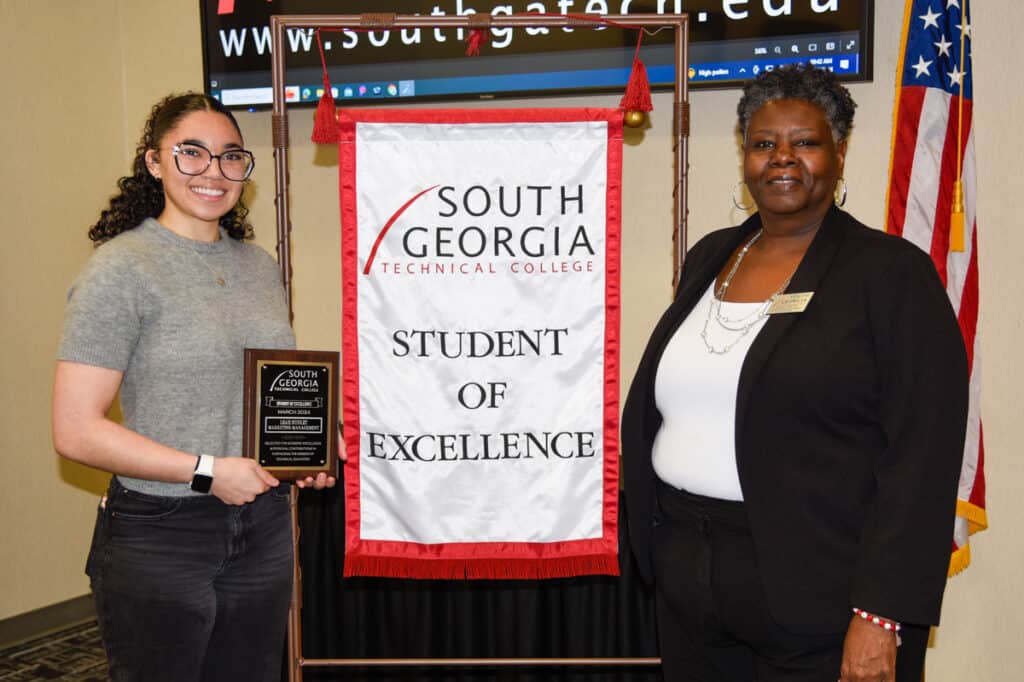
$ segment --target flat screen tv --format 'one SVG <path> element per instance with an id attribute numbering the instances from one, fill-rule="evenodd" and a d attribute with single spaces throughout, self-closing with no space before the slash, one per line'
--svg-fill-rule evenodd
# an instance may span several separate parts
<path id="1" fill-rule="evenodd" d="M 793 62 L 806 62 L 835 71 L 844 80 L 871 80 L 872 71 L 873 0 L 396 0 L 387 3 L 367 0 L 200 0 L 206 91 L 230 107 L 256 109 L 270 107 L 271 94 L 269 17 L 273 14 L 356 14 L 378 12 L 443 16 L 476 12 L 499 14 L 534 12 L 565 14 L 626 14 L 686 12 L 690 14 L 690 84 L 694 87 L 733 87 L 760 72 Z M 637 38 L 636 31 L 610 27 L 600 29 L 535 28 L 531 29 L 491 29 L 490 40 L 481 46 L 479 57 L 465 57 L 465 33 L 460 29 L 410 29 L 389 31 L 322 33 L 334 97 L 348 105 L 393 100 L 468 98 L 621 91 L 628 77 Z M 317 41 L 311 29 L 294 29 L 286 35 L 286 101 L 315 104 L 323 88 Z M 645 35 L 641 52 L 653 87 L 670 87 L 675 74 L 672 30 Z"/>

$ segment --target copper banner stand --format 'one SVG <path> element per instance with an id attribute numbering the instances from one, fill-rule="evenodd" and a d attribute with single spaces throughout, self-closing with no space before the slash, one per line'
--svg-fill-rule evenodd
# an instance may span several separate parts
<path id="1" fill-rule="evenodd" d="M 430 28 L 469 29 L 553 27 L 589 28 L 604 26 L 606 21 L 642 29 L 670 29 L 674 31 L 675 65 L 672 132 L 674 161 L 673 210 L 673 289 L 677 283 L 686 248 L 687 189 L 689 118 L 688 83 L 688 14 L 593 15 L 551 16 L 473 14 L 465 16 L 427 16 L 376 13 L 357 15 L 277 15 L 270 18 L 272 45 L 272 126 L 275 178 L 275 208 L 277 232 L 277 254 L 291 319 L 294 315 L 292 308 L 292 270 L 290 250 L 291 224 L 288 191 L 288 118 L 285 95 L 285 36 L 287 28 L 389 30 L 409 28 Z M 386 658 L 362 659 L 307 659 L 302 656 L 301 627 L 301 575 L 298 554 L 298 491 L 293 486 L 290 503 L 295 553 L 287 638 L 289 682 L 303 682 L 303 667 L 534 667 L 557 666 L 598 667 L 654 666 L 660 664 L 660 658 Z"/>

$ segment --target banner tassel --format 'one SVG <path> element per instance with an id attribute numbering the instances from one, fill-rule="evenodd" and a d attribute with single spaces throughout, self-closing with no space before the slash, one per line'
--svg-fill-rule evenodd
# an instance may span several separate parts
<path id="1" fill-rule="evenodd" d="M 480 44 L 489 40 L 489 30 L 481 28 L 475 28 L 471 30 L 467 40 L 467 48 L 465 53 L 467 57 L 478 56 L 480 53 Z"/>
<path id="2" fill-rule="evenodd" d="M 627 127 L 636 128 L 642 127 L 646 120 L 646 114 L 653 110 L 649 80 L 645 65 L 640 57 L 640 50 L 644 33 L 640 29 L 638 36 L 631 72 L 626 87 L 625 93 L 620 102 L 620 107 L 624 112 L 623 122 Z"/>
<path id="3" fill-rule="evenodd" d="M 338 143 L 338 136 L 337 113 L 329 82 L 325 82 L 325 89 L 316 110 L 313 130 L 311 138 L 314 143 L 323 144 Z"/>
<path id="4" fill-rule="evenodd" d="M 315 144 L 336 144 L 340 141 L 338 128 L 337 113 L 333 94 L 329 78 L 319 29 L 316 33 L 323 69 L 323 91 L 315 113 L 313 129 L 311 139 Z"/>
<path id="5" fill-rule="evenodd" d="M 629 111 L 649 112 L 653 110 L 648 76 L 643 62 L 637 55 L 634 59 L 631 73 L 627 85 L 625 93 L 620 103 L 620 108 Z"/>

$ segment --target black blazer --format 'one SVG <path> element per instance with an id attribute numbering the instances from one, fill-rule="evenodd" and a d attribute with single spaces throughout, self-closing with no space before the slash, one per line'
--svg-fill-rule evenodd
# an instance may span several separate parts
<path id="1" fill-rule="evenodd" d="M 826 216 L 786 291 L 815 293 L 804 312 L 772 315 L 753 343 L 741 368 L 736 409 L 735 437 L 738 472 L 770 610 L 778 623 L 795 632 L 820 633 L 844 630 L 853 606 L 910 624 L 937 624 L 950 555 L 958 479 L 965 436 L 968 395 L 967 357 L 957 321 L 930 258 L 911 243 L 864 226 L 835 207 Z M 655 376 L 664 347 L 738 245 L 761 226 L 757 214 L 739 226 L 711 233 L 688 251 L 675 300 L 654 329 L 629 392 L 622 419 L 622 453 L 630 536 L 642 575 L 651 580 L 650 536 L 657 519 L 651 449 L 662 420 L 654 401 Z"/>

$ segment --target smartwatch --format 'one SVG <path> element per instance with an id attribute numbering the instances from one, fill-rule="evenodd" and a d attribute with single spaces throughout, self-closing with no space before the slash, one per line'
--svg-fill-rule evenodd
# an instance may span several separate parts
<path id="1" fill-rule="evenodd" d="M 190 486 L 193 491 L 205 494 L 209 493 L 211 489 L 213 480 L 213 473 L 214 457 L 210 455 L 202 454 L 197 458 L 197 463 L 192 477 Z"/>

